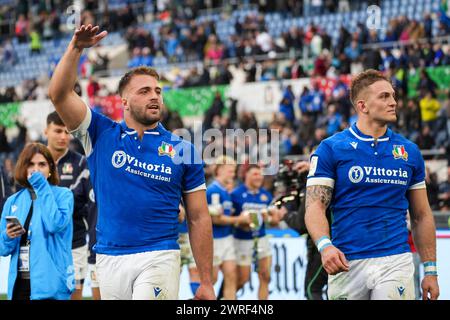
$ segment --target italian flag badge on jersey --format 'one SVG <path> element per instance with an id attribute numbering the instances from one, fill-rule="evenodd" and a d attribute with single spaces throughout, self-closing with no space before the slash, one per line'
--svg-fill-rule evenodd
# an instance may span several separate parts
<path id="1" fill-rule="evenodd" d="M 172 145 L 165 142 L 162 142 L 161 146 L 158 147 L 158 155 L 161 156 L 166 155 L 172 158 L 174 157 L 175 153 L 175 151 Z"/>
<path id="2" fill-rule="evenodd" d="M 402 145 L 394 145 L 393 150 L 394 159 L 399 159 L 401 158 L 406 161 L 408 160 L 408 154 L 406 151 L 404 146 Z"/>

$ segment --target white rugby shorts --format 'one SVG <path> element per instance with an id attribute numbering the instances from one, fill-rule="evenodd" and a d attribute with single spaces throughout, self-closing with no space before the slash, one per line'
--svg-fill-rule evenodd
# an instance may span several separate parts
<path id="1" fill-rule="evenodd" d="M 238 266 L 251 266 L 253 260 L 254 248 L 254 239 L 249 240 L 235 239 L 236 257 L 236 261 Z M 268 237 L 264 235 L 264 237 L 258 239 L 257 252 L 257 256 L 258 260 L 263 258 L 272 256 L 271 248 Z"/>
<path id="2" fill-rule="evenodd" d="M 328 295 L 330 300 L 415 300 L 414 273 L 414 266 L 411 252 L 383 257 L 353 260 L 349 261 L 349 271 L 340 273 L 336 275 L 330 275 L 328 278 Z"/>
<path id="3" fill-rule="evenodd" d="M 225 261 L 236 261 L 236 252 L 233 234 L 225 237 L 221 238 L 214 238 L 213 243 L 214 247 L 213 248 L 214 255 L 213 256 L 213 266 L 219 266 Z"/>
<path id="4" fill-rule="evenodd" d="M 179 282 L 180 274 L 180 250 L 161 250 L 159 251 L 152 251 L 133 254 L 114 256 L 101 254 L 97 254 L 96 259 L 97 276 L 99 284 L 102 300 L 174 300 L 178 299 Z"/>
<path id="5" fill-rule="evenodd" d="M 82 286 L 87 275 L 88 263 L 88 246 L 87 244 L 83 246 L 75 249 L 72 249 L 72 254 L 74 269 L 76 288 L 77 289 L 81 289 L 81 285 Z"/>

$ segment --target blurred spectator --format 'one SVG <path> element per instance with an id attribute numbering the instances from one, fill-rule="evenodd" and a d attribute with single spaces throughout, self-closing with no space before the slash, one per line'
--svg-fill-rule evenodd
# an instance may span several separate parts
<path id="1" fill-rule="evenodd" d="M 326 132 L 328 136 L 332 136 L 336 132 L 340 131 L 340 127 L 342 122 L 342 115 L 337 112 L 336 107 L 334 104 L 329 104 L 328 107 L 325 124 L 326 126 Z"/>
<path id="2" fill-rule="evenodd" d="M 210 107 L 205 113 L 203 123 L 203 130 L 207 130 L 213 127 L 213 121 L 215 116 L 221 116 L 225 106 L 222 99 L 220 92 L 217 91 L 215 94 L 214 99 Z"/>
<path id="3" fill-rule="evenodd" d="M 421 130 L 419 135 L 417 138 L 416 143 L 420 149 L 422 149 L 429 150 L 434 148 L 435 142 L 435 141 L 431 133 L 430 127 L 428 125 L 424 125 Z"/>
<path id="4" fill-rule="evenodd" d="M 0 165 L 2 165 L 5 158 L 6 158 L 7 154 L 13 151 L 8 141 L 6 134 L 6 129 L 4 126 L 0 125 Z"/>
<path id="5" fill-rule="evenodd" d="M 334 53 L 335 56 L 339 56 L 340 54 L 344 53 L 344 49 L 350 44 L 351 40 L 351 35 L 349 31 L 342 25 L 341 26 L 339 32 L 338 40 L 337 40 Z"/>
<path id="6" fill-rule="evenodd" d="M 183 52 L 179 52 L 183 49 L 182 48 L 175 32 L 174 31 L 170 31 L 166 37 L 164 45 L 165 51 L 170 62 L 175 62 L 180 61 L 179 58 Z"/>
<path id="7" fill-rule="evenodd" d="M 101 88 L 99 83 L 98 82 L 96 77 L 91 75 L 89 78 L 88 84 L 86 89 L 90 104 L 91 105 L 93 105 L 93 102 L 94 98 L 99 92 Z"/>
<path id="8" fill-rule="evenodd" d="M 430 14 L 429 13 L 425 13 L 423 18 L 424 32 L 425 37 L 429 39 L 432 38 L 432 27 L 433 21 Z"/>
<path id="9" fill-rule="evenodd" d="M 323 112 L 323 106 L 325 102 L 325 96 L 324 92 L 320 89 L 319 85 L 319 81 L 315 80 L 313 83 L 313 88 L 309 91 L 304 91 L 300 99 L 299 105 L 302 112 L 302 114 L 309 114 L 313 116 L 314 122 L 316 120 L 318 115 Z"/>
<path id="10" fill-rule="evenodd" d="M 299 128 L 298 133 L 299 139 L 300 137 L 301 144 L 306 145 L 311 137 L 313 137 L 315 128 L 315 124 L 311 116 L 307 113 L 305 115 L 304 113 L 300 119 L 300 121 L 298 127 Z M 307 153 L 306 150 L 305 153 Z"/>
<path id="11" fill-rule="evenodd" d="M 5 168 L 4 168 L 2 163 L 0 163 L 0 218 L 2 215 L 3 207 L 6 200 L 12 193 L 12 190 L 8 175 Z"/>
<path id="12" fill-rule="evenodd" d="M 407 130 L 410 134 L 410 139 L 414 141 L 419 131 L 422 126 L 421 113 L 421 111 L 417 102 L 413 99 L 409 99 L 407 103 L 407 109 L 405 117 L 405 122 Z"/>
<path id="13" fill-rule="evenodd" d="M 232 75 L 228 68 L 228 64 L 224 61 L 217 66 L 216 71 L 214 75 L 211 80 L 212 81 L 208 81 L 205 83 L 202 82 L 200 85 L 206 85 L 210 84 L 221 85 L 229 84 L 232 78 Z M 208 72 L 205 69 L 204 72 Z"/>
<path id="14" fill-rule="evenodd" d="M 314 135 L 309 140 L 307 143 L 306 148 L 306 154 L 311 154 L 315 148 L 319 145 L 321 141 L 327 137 L 326 130 L 323 128 L 316 128 L 314 131 Z"/>
<path id="15" fill-rule="evenodd" d="M 429 203 L 432 210 L 438 210 L 439 208 L 439 198 L 438 200 L 439 186 L 437 176 L 437 174 L 429 169 L 429 167 L 426 167 L 425 181 L 428 198 Z"/>
<path id="16" fill-rule="evenodd" d="M 205 59 L 211 63 L 216 64 L 221 60 L 224 54 L 224 52 L 223 45 L 220 43 L 215 35 L 211 34 L 212 35 L 209 35 L 207 43 L 206 43 L 204 51 L 205 55 Z"/>
<path id="17" fill-rule="evenodd" d="M 2 48 L 1 47 L 2 56 L 2 60 L 1 69 L 15 65 L 17 61 L 17 55 L 13 48 L 10 39 L 6 40 Z"/>
<path id="18" fill-rule="evenodd" d="M 422 99 L 421 98 L 419 104 L 421 112 L 421 117 L 423 125 L 428 125 L 434 132 L 436 129 L 435 123 L 438 116 L 438 113 L 441 108 L 440 102 L 437 99 L 435 95 L 432 91 L 427 91 Z"/>
<path id="19" fill-rule="evenodd" d="M 326 76 L 327 70 L 329 69 L 330 63 L 330 58 L 328 50 L 324 49 L 319 55 L 315 61 L 314 64 L 314 70 L 312 76 L 318 76 L 322 77 Z"/>
<path id="20" fill-rule="evenodd" d="M 272 38 L 265 28 L 262 28 L 262 29 L 256 32 L 256 43 L 259 47 L 261 51 L 261 52 L 266 54 L 273 49 L 273 40 Z"/>
<path id="21" fill-rule="evenodd" d="M 294 49 L 300 52 L 303 48 L 303 39 L 304 35 L 303 33 L 303 29 L 298 29 L 300 28 L 294 26 L 290 28 L 288 32 L 283 34 L 282 36 L 284 40 L 285 44 L 287 48 Z"/>
<path id="22" fill-rule="evenodd" d="M 31 39 L 30 45 L 31 53 L 40 53 L 42 48 L 42 45 L 39 33 L 37 32 L 36 28 L 32 28 L 31 32 L 30 33 L 30 41 Z"/>
<path id="23" fill-rule="evenodd" d="M 440 202 L 440 207 L 442 211 L 450 211 L 450 165 L 448 166 L 447 167 L 447 180 L 443 182 L 439 185 L 439 191 L 438 198 Z"/>
<path id="24" fill-rule="evenodd" d="M 337 112 L 342 115 L 343 119 L 348 119 L 350 116 L 350 109 L 353 107 L 349 98 L 349 89 L 346 83 L 340 78 L 338 78 L 335 84 L 332 89 L 331 93 L 330 102 L 335 103 Z"/>
<path id="25" fill-rule="evenodd" d="M 134 68 L 142 65 L 142 58 L 141 49 L 137 47 L 136 46 L 133 50 L 133 55 L 131 59 L 129 61 L 127 66 L 129 67 L 127 68 Z"/>
<path id="26" fill-rule="evenodd" d="M 282 74 L 282 78 L 285 79 L 295 79 L 302 78 L 307 76 L 302 66 L 298 60 L 294 58 L 294 59 L 291 60 L 289 65 L 287 66 L 286 67 Z"/>
<path id="27" fill-rule="evenodd" d="M 18 19 L 15 25 L 15 34 L 18 39 L 18 43 L 23 43 L 27 41 L 28 39 L 29 30 L 30 26 L 29 25 L 29 21 L 26 19 L 24 14 L 20 14 Z"/>
<path id="28" fill-rule="evenodd" d="M 295 121 L 295 115 L 293 105 L 289 100 L 287 97 L 283 96 L 283 97 L 279 105 L 279 111 L 287 122 L 292 123 Z"/>
<path id="29" fill-rule="evenodd" d="M 238 123 L 239 123 L 238 127 L 242 129 L 243 131 L 247 131 L 249 129 L 253 129 L 257 130 L 258 128 L 258 123 L 255 114 L 251 112 L 245 111 L 244 111 L 239 114 Z"/>
<path id="30" fill-rule="evenodd" d="M 353 61 L 358 59 L 358 58 L 361 54 L 361 48 L 359 44 L 356 40 L 354 40 L 350 43 L 351 44 L 344 49 L 344 53 Z"/>
<path id="31" fill-rule="evenodd" d="M 149 47 L 144 47 L 142 50 L 142 65 L 147 66 L 152 66 L 153 64 L 153 56 L 151 55 L 151 51 Z"/>
<path id="32" fill-rule="evenodd" d="M 277 64 L 275 60 L 271 59 L 264 61 L 262 64 L 260 81 L 267 81 L 276 80 L 277 78 Z M 270 53 L 269 56 L 270 58 Z"/>
<path id="33" fill-rule="evenodd" d="M 423 93 L 430 92 L 434 94 L 436 93 L 437 85 L 435 81 L 431 79 L 424 67 L 420 71 L 420 76 L 418 85 L 417 90 L 418 92 Z"/>

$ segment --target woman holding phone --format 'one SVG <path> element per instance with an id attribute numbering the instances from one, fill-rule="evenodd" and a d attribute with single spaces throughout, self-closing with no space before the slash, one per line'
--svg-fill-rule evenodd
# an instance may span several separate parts
<path id="1" fill-rule="evenodd" d="M 69 299 L 74 287 L 74 274 L 71 250 L 73 229 L 72 224 L 72 215 L 74 202 L 72 192 L 67 188 L 57 186 L 59 180 L 55 163 L 49 150 L 42 143 L 30 143 L 24 148 L 19 157 L 15 170 L 15 181 L 24 188 L 8 198 L 3 208 L 2 218 L 0 222 L 0 255 L 5 256 L 11 255 L 8 283 L 8 299 L 18 300 Z M 13 216 L 17 218 L 15 222 Z"/>

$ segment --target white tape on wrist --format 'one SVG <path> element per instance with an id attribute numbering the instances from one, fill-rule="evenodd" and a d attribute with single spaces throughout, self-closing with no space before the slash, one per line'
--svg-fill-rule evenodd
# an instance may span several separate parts
<path id="1" fill-rule="evenodd" d="M 332 245 L 332 243 L 328 236 L 324 236 L 317 240 L 316 245 L 319 252 L 321 252 L 327 247 Z"/>

